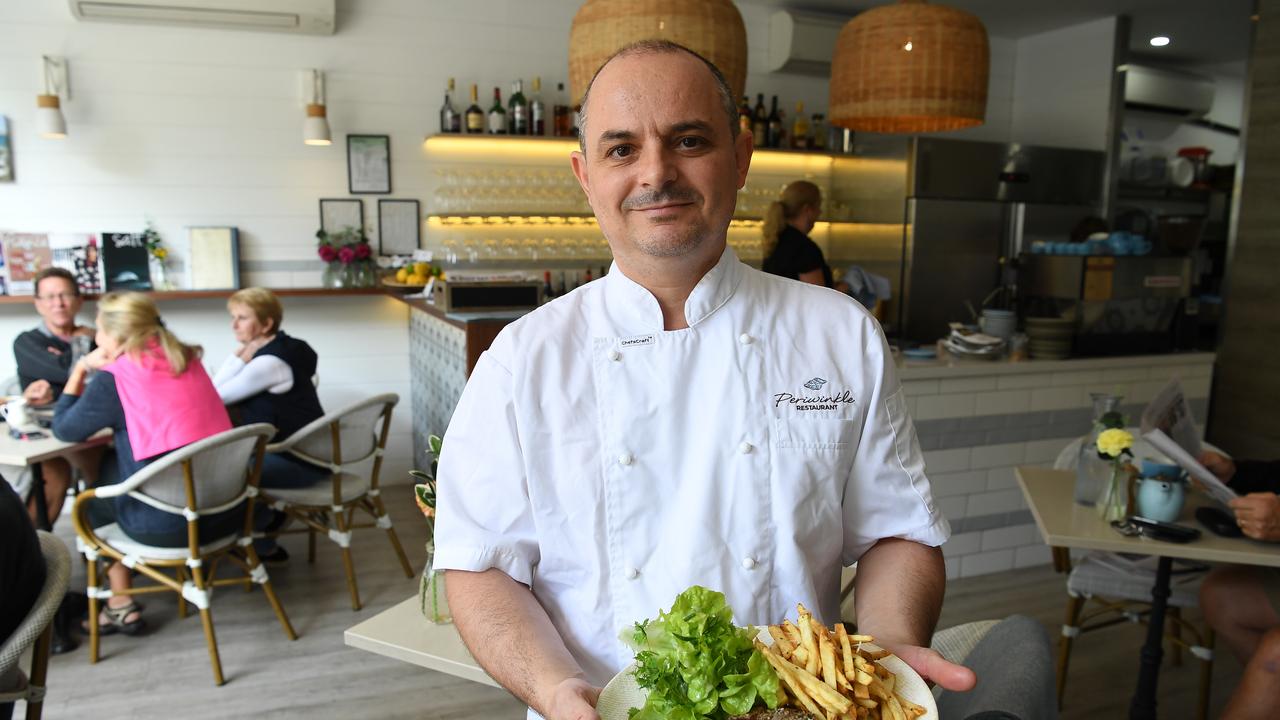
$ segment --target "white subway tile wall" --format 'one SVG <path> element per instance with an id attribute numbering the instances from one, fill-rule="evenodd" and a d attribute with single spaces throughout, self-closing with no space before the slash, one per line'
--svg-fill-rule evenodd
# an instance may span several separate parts
<path id="1" fill-rule="evenodd" d="M 926 371 L 926 378 L 912 368 L 903 371 L 903 386 L 908 404 L 915 403 L 914 417 L 935 499 L 952 526 L 953 536 L 943 548 L 949 579 L 1050 563 L 1050 549 L 1043 544 L 1015 479 L 1017 465 L 1052 465 L 1066 444 L 1087 432 L 1091 416 L 1090 393 L 1101 392 L 1124 395 L 1123 410 L 1135 424 L 1142 407 L 1173 377 L 1179 378 L 1198 420 L 1203 421 L 1209 398 L 1213 356 L 1208 354 L 1181 357 L 1158 357 L 1139 364 L 1132 359 L 1076 361 L 1087 367 L 1066 370 L 1059 364 L 1044 372 L 1027 371 L 1026 366 L 992 366 L 988 374 L 946 378 L 937 370 Z"/>

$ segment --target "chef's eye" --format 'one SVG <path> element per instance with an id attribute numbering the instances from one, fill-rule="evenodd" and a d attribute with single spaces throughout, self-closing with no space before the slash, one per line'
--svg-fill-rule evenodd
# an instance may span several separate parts
<path id="1" fill-rule="evenodd" d="M 633 148 L 628 145 L 619 145 L 607 150 L 606 157 L 622 159 L 629 156 L 633 152 Z"/>
<path id="2" fill-rule="evenodd" d="M 683 149 L 697 149 L 702 147 L 706 144 L 703 138 L 692 136 L 686 136 L 679 139 L 678 142 L 679 147 Z"/>

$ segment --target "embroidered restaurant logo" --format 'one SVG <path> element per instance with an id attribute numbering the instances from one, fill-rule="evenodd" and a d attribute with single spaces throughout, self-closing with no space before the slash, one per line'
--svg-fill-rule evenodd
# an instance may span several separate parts
<path id="1" fill-rule="evenodd" d="M 807 395 L 797 396 L 786 392 L 774 394 L 775 408 L 787 404 L 793 407 L 797 412 L 810 411 L 824 411 L 835 410 L 842 404 L 855 404 L 855 399 L 848 390 L 843 390 L 839 394 L 815 395 Z M 804 383 L 804 387 L 816 393 L 829 382 L 821 377 L 815 377 Z"/>

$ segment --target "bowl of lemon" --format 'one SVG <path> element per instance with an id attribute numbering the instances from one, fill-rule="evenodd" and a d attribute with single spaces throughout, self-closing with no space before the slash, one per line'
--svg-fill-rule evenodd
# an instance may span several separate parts
<path id="1" fill-rule="evenodd" d="M 442 268 L 425 262 L 413 262 L 397 269 L 393 275 L 388 275 L 381 280 L 386 287 L 409 289 L 419 289 L 425 286 L 430 278 L 444 279 L 444 272 Z"/>

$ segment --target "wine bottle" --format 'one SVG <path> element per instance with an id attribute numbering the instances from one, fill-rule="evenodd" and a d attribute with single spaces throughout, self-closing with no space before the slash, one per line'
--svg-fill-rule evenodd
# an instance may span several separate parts
<path id="1" fill-rule="evenodd" d="M 752 126 L 752 113 L 749 101 L 749 97 L 744 95 L 740 104 L 738 116 L 739 132 L 744 133 L 751 132 Z"/>
<path id="2" fill-rule="evenodd" d="M 544 271 L 544 275 L 543 298 L 544 302 L 548 301 L 554 298 L 555 296 L 551 281 L 551 272 L 549 271 Z"/>
<path id="3" fill-rule="evenodd" d="M 811 128 L 812 137 L 810 145 L 813 149 L 822 150 L 826 148 L 826 141 L 827 131 L 824 114 L 816 113 L 812 115 Z"/>
<path id="4" fill-rule="evenodd" d="M 485 132 L 485 113 L 478 104 L 478 86 L 472 83 L 471 90 L 471 104 L 467 109 L 465 113 L 465 126 L 467 134 L 476 134 Z"/>
<path id="5" fill-rule="evenodd" d="M 778 99 L 775 94 L 772 98 L 772 110 L 768 118 L 768 131 L 767 147 L 774 148 L 778 148 L 782 147 L 782 142 L 783 128 L 782 117 L 778 110 Z"/>
<path id="6" fill-rule="evenodd" d="M 518 80 L 513 83 L 512 92 L 508 105 L 509 109 L 507 117 L 509 135 L 529 135 L 529 105 L 523 93 L 523 80 Z"/>
<path id="7" fill-rule="evenodd" d="M 571 110 L 568 104 L 562 104 L 561 101 L 566 99 L 563 83 L 557 83 L 556 103 L 553 109 L 553 135 L 557 137 L 567 137 L 571 136 Z"/>
<path id="8" fill-rule="evenodd" d="M 501 101 L 500 88 L 494 87 L 494 103 L 488 112 L 488 130 L 489 134 L 507 134 L 506 112 Z"/>
<path id="9" fill-rule="evenodd" d="M 764 94 L 760 92 L 754 112 L 752 124 L 753 142 L 755 147 L 759 148 L 766 147 L 768 136 L 768 113 L 764 104 Z"/>
<path id="10" fill-rule="evenodd" d="M 559 296 L 565 294 L 566 290 L 565 279 L 565 273 L 561 271 L 559 278 L 558 285 L 556 289 L 556 295 Z"/>
<path id="11" fill-rule="evenodd" d="M 798 149 L 807 149 L 809 146 L 809 123 L 804 114 L 804 109 L 803 102 L 796 102 L 796 116 L 793 125 L 792 130 L 791 147 Z"/>
<path id="12" fill-rule="evenodd" d="M 540 95 L 541 91 L 541 84 L 540 77 L 535 76 L 532 88 L 533 90 L 529 105 L 530 109 L 530 126 L 531 134 L 537 136 L 543 136 L 545 133 L 545 107 Z"/>
<path id="13" fill-rule="evenodd" d="M 571 136 L 576 138 L 579 137 L 581 129 L 581 104 L 574 104 L 571 117 L 572 122 L 571 129 Z"/>
<path id="14" fill-rule="evenodd" d="M 443 105 L 440 111 L 440 133 L 456 133 L 460 132 L 460 127 L 461 119 L 453 105 L 453 95 L 455 91 L 455 83 L 454 78 L 449 78 Z"/>
<path id="15" fill-rule="evenodd" d="M 583 284 L 589 283 L 593 280 L 591 269 L 588 267 L 585 271 L 584 275 Z"/>

